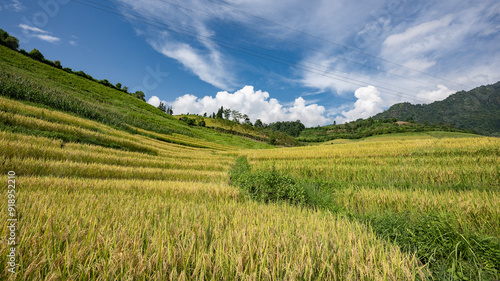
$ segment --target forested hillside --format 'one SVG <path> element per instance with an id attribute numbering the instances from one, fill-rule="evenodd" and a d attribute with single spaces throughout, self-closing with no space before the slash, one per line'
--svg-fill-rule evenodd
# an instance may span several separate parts
<path id="1" fill-rule="evenodd" d="M 374 116 L 373 119 L 384 119 L 396 117 L 399 120 L 422 123 L 441 124 L 439 123 L 450 124 L 456 127 L 468 130 L 472 130 L 480 134 L 492 136 L 500 136 L 500 82 L 490 85 L 478 87 L 469 91 L 460 91 L 450 96 L 444 100 L 425 105 L 415 105 L 408 103 L 400 103 L 394 105 L 384 112 Z"/>

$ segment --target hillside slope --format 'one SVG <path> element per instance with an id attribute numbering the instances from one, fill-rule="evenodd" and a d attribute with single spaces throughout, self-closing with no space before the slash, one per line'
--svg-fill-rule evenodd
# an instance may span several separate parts
<path id="1" fill-rule="evenodd" d="M 168 115 L 151 105 L 133 96 L 82 77 L 42 63 L 0 45 L 0 95 L 6 97 L 17 100 L 70 113 L 80 117 L 103 123 L 117 129 L 137 134 L 163 134 L 162 140 L 185 145 L 191 145 L 191 141 L 186 141 L 187 136 L 193 138 L 196 146 L 200 145 L 198 140 L 203 140 L 209 143 L 247 148 L 268 148 L 273 146 L 228 134 L 215 133 L 208 129 L 190 126 Z M 182 135 L 184 139 L 180 140 L 171 134 Z M 202 147 L 209 147 L 208 144 Z"/>
<path id="2" fill-rule="evenodd" d="M 443 100 L 424 105 L 415 105 L 408 103 L 400 103 L 394 105 L 382 113 L 375 115 L 372 119 L 385 119 L 394 117 L 400 120 L 408 120 L 412 119 L 416 122 L 422 123 L 426 122 L 436 124 L 441 123 L 450 124 L 462 129 L 471 130 L 484 135 L 500 136 L 500 82 L 490 85 L 478 87 L 469 91 L 461 91 L 454 94 Z"/>

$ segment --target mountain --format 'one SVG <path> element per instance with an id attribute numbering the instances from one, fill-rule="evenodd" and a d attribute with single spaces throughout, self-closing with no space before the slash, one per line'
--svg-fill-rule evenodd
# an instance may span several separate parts
<path id="1" fill-rule="evenodd" d="M 438 101 L 425 105 L 405 103 L 399 103 L 392 106 L 387 110 L 372 117 L 376 120 L 385 119 L 396 117 L 399 120 L 412 120 L 419 123 L 427 123 L 440 124 L 438 123 L 450 124 L 456 127 L 468 130 L 472 130 L 483 135 L 496 136 L 500 136 L 500 82 L 490 85 L 478 87 L 469 91 L 461 91 L 454 94 L 442 101 Z"/>

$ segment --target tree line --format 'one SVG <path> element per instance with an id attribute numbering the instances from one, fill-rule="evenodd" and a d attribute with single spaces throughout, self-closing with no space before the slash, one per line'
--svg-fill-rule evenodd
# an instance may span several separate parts
<path id="1" fill-rule="evenodd" d="M 303 131 L 297 139 L 303 142 L 323 142 L 335 139 L 358 139 L 378 135 L 396 133 L 416 132 L 439 131 L 474 133 L 471 131 L 465 130 L 457 128 L 449 124 L 439 123 L 441 124 L 432 124 L 428 122 L 420 123 L 415 123 L 412 118 L 405 121 L 398 121 L 398 119 L 394 117 L 383 119 L 375 119 L 371 117 L 367 119 L 362 119 L 338 125 L 336 124 L 320 127 L 313 128 L 309 128 Z"/>
<path id="2" fill-rule="evenodd" d="M 97 82 L 105 86 L 118 90 L 135 97 L 145 102 L 145 94 L 141 91 L 137 91 L 133 93 L 128 92 L 128 87 L 124 86 L 120 83 L 114 85 L 106 79 L 99 80 L 94 78 L 90 75 L 82 71 L 75 71 L 68 67 L 63 67 L 59 60 L 52 61 L 45 58 L 43 54 L 36 48 L 29 52 L 29 53 L 23 49 L 19 49 L 19 41 L 16 37 L 12 36 L 7 32 L 0 28 L 0 44 L 5 46 L 15 51 L 33 59 L 48 65 L 65 71 L 69 73 L 74 74 L 92 81 Z"/>

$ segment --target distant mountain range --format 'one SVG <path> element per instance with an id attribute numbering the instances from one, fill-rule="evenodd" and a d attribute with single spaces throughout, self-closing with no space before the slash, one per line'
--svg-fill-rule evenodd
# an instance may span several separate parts
<path id="1" fill-rule="evenodd" d="M 442 101 L 438 101 L 425 105 L 405 103 L 399 103 L 392 106 L 387 110 L 374 116 L 373 119 L 385 119 L 394 117 L 403 121 L 413 121 L 418 123 L 449 124 L 461 129 L 472 130 L 482 135 L 495 136 L 500 137 L 500 81 L 494 84 L 478 87 L 469 91 L 461 91 L 454 94 Z"/>

